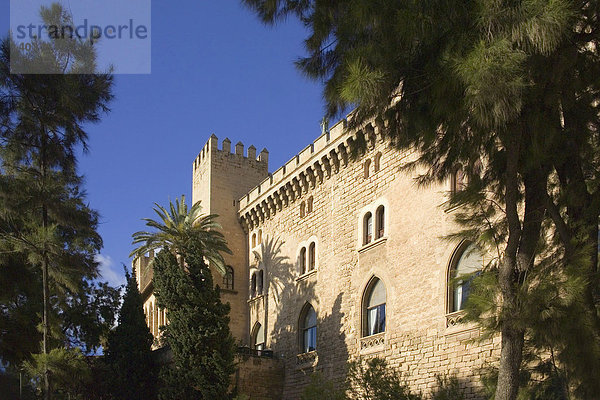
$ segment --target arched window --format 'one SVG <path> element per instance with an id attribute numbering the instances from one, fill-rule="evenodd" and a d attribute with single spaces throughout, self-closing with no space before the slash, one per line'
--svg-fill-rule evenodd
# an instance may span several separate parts
<path id="1" fill-rule="evenodd" d="M 225 275 L 223 277 L 223 288 L 229 290 L 234 290 L 234 271 L 232 267 L 231 266 L 227 266 Z"/>
<path id="2" fill-rule="evenodd" d="M 380 167 L 381 159 L 382 155 L 380 151 L 374 158 L 374 171 L 375 173 L 379 171 L 380 169 Z"/>
<path id="3" fill-rule="evenodd" d="M 250 295 L 252 299 L 254 297 L 256 296 L 257 286 L 257 280 L 256 273 L 255 271 L 252 275 L 251 280 L 251 291 Z"/>
<path id="4" fill-rule="evenodd" d="M 370 211 L 364 216 L 363 229 L 363 236 L 364 234 L 363 244 L 367 244 L 371 242 L 373 237 L 373 217 Z"/>
<path id="5" fill-rule="evenodd" d="M 309 247 L 308 270 L 310 271 L 315 269 L 316 253 L 315 255 L 316 250 L 316 247 L 314 242 L 312 242 Z"/>
<path id="6" fill-rule="evenodd" d="M 258 322 L 257 322 L 254 327 L 252 333 L 252 345 L 253 349 L 258 350 L 263 350 L 264 348 L 265 337 L 264 336 L 264 329 L 262 325 Z"/>
<path id="7" fill-rule="evenodd" d="M 382 205 L 377 208 L 376 213 L 376 237 L 377 239 L 383 237 L 385 233 L 385 209 L 383 205 Z"/>
<path id="8" fill-rule="evenodd" d="M 306 249 L 307 248 L 303 247 L 302 248 L 299 255 L 299 270 L 301 274 L 305 274 L 307 272 L 306 255 Z"/>
<path id="9" fill-rule="evenodd" d="M 263 270 L 259 270 L 257 276 L 257 293 L 258 295 L 262 295 L 263 293 L 263 278 L 264 280 Z"/>
<path id="10" fill-rule="evenodd" d="M 300 217 L 303 218 L 305 217 L 306 213 L 306 203 L 303 201 L 300 206 Z"/>
<path id="11" fill-rule="evenodd" d="M 313 196 L 310 196 L 307 201 L 307 214 L 311 213 L 313 210 Z"/>
<path id="12" fill-rule="evenodd" d="M 450 190 L 452 194 L 459 192 L 464 189 L 464 172 L 462 166 L 458 165 L 454 170 L 454 171 L 451 176 L 450 183 Z"/>
<path id="13" fill-rule="evenodd" d="M 449 280 L 448 284 L 449 292 L 449 299 L 448 304 L 450 313 L 459 311 L 463 309 L 470 293 L 472 280 L 482 269 L 484 265 L 484 257 L 480 250 L 473 244 L 468 242 L 463 242 L 456 251 L 450 266 Z"/>
<path id="14" fill-rule="evenodd" d="M 310 352 L 316 350 L 316 344 L 317 322 L 316 313 L 313 307 L 308 303 L 301 314 L 300 322 L 301 344 L 301 352 L 305 353 Z"/>
<path id="15" fill-rule="evenodd" d="M 365 179 L 369 178 L 370 174 L 370 170 L 371 160 L 369 159 L 367 159 L 364 164 L 364 177 Z"/>
<path id="16" fill-rule="evenodd" d="M 368 336 L 384 332 L 386 324 L 386 290 L 382 281 L 374 277 L 367 287 L 363 302 L 363 312 L 365 325 L 364 328 L 364 335 Z"/>
<path id="17" fill-rule="evenodd" d="M 257 241 L 258 243 L 256 244 L 261 244 L 262 242 L 262 230 L 259 229 L 258 234 Z"/>
<path id="18" fill-rule="evenodd" d="M 254 233 L 252 234 L 252 238 L 251 242 L 252 248 L 256 247 L 256 233 Z"/>

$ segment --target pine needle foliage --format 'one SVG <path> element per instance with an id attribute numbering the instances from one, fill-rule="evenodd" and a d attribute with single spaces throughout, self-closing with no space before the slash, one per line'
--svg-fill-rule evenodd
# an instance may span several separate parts
<path id="1" fill-rule="evenodd" d="M 275 23 L 290 15 L 299 18 L 310 32 L 304 44 L 308 55 L 296 63 L 305 75 L 323 81 L 328 116 L 334 116 L 354 107 L 348 126 L 357 129 L 356 147 L 365 147 L 363 124 L 373 121 L 396 149 L 414 149 L 420 157 L 405 168 L 425 167 L 418 183 L 444 182 L 459 166 L 467 173 L 467 189 L 450 197 L 450 203 L 465 231 L 456 234 L 470 240 L 497 257 L 479 279 L 482 293 L 471 301 L 475 314 L 490 333 L 500 332 L 504 337 L 496 397 L 503 400 L 516 399 L 521 365 L 532 344 L 540 355 L 554 348 L 557 367 L 564 369 L 569 394 L 578 398 L 593 398 L 600 390 L 590 371 L 598 371 L 600 332 L 600 277 L 598 265 L 598 221 L 600 214 L 600 166 L 598 134 L 600 126 L 600 69 L 598 16 L 599 2 L 562 0 L 476 1 L 421 0 L 409 1 L 363 0 L 320 1 L 266 0 L 243 0 L 265 23 Z"/>
<path id="2" fill-rule="evenodd" d="M 75 350 L 58 348 L 70 345 L 71 335 L 81 333 L 82 325 L 91 321 L 87 318 L 71 324 L 63 313 L 72 306 L 89 305 L 88 310 L 95 308 L 90 304 L 90 297 L 101 292 L 114 299 L 114 293 L 90 283 L 99 275 L 94 257 L 103 245 L 97 232 L 98 214 L 88 206 L 82 187 L 82 179 L 77 173 L 76 152 L 81 149 L 87 150 L 87 134 L 84 128 L 85 124 L 98 122 L 112 98 L 112 77 L 107 74 L 80 74 L 82 65 L 93 66 L 95 55 L 93 43 L 74 39 L 68 43 L 60 43 L 52 39 L 45 41 L 37 37 L 30 52 L 21 52 L 10 38 L 0 43 L 0 155 L 2 163 L 0 171 L 0 200 L 3 206 L 0 216 L 0 239 L 3 248 L 23 256 L 22 261 L 41 276 L 38 294 L 43 301 L 40 308 L 42 339 L 41 354 L 29 356 L 28 361 L 41 363 L 44 371 L 43 385 L 44 398 L 49 399 L 51 394 L 50 373 L 51 363 Z M 67 12 L 58 4 L 40 8 L 44 24 L 60 26 L 73 24 Z M 52 74 L 11 74 L 11 67 L 23 63 L 47 67 Z M 112 324 L 109 311 L 102 316 L 95 314 L 93 323 Z M 89 347 L 83 350 L 88 351 L 99 345 L 98 340 Z"/>

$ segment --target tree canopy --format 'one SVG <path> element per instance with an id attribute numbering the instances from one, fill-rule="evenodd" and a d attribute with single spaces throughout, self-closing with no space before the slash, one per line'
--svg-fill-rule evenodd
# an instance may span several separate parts
<path id="1" fill-rule="evenodd" d="M 419 1 L 353 0 L 311 1 L 277 0 L 243 0 L 265 23 L 273 23 L 294 15 L 309 29 L 305 44 L 308 55 L 296 62 L 303 74 L 323 82 L 328 117 L 354 107 L 348 125 L 356 131 L 357 153 L 364 149 L 365 124 L 372 123 L 397 149 L 417 149 L 418 159 L 406 167 L 425 166 L 426 172 L 419 177 L 422 184 L 445 180 L 460 167 L 468 178 L 465 190 L 450 197 L 450 205 L 458 207 L 457 221 L 464 227 L 459 236 L 471 239 L 499 256 L 489 267 L 487 294 L 487 314 L 480 309 L 476 316 L 494 314 L 484 325 L 503 336 L 496 399 L 516 399 L 525 338 L 537 338 L 538 352 L 558 351 L 558 363 L 569 380 L 564 389 L 585 398 L 598 391 L 596 379 L 588 373 L 598 369 L 599 351 L 598 221 L 600 201 L 598 182 L 599 71 L 597 1 L 537 0 Z M 578 315 L 570 322 L 559 315 Z M 552 330 L 540 329 L 543 320 Z"/>

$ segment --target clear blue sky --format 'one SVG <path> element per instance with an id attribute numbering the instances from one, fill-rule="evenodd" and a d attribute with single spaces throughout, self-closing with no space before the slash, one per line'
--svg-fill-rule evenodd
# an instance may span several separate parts
<path id="1" fill-rule="evenodd" d="M 85 175 L 89 202 L 101 215 L 100 233 L 104 240 L 102 272 L 113 285 L 122 282 L 122 262 L 130 266 L 131 234 L 145 227 L 140 218 L 153 216 L 153 202 L 164 204 L 184 193 L 191 201 L 192 163 L 209 136 L 214 133 L 220 138 L 229 137 L 234 144 L 241 140 L 247 147 L 252 143 L 259 151 L 265 146 L 270 152 L 270 171 L 275 170 L 319 135 L 323 108 L 320 85 L 305 78 L 294 68 L 293 61 L 303 54 L 302 42 L 305 36 L 304 28 L 293 19 L 272 28 L 266 27 L 237 0 L 184 0 L 167 2 L 152 0 L 152 73 L 148 75 L 116 75 L 112 110 L 98 125 L 88 126 L 90 153 L 80 157 L 79 172 Z M 0 32 L 8 32 L 9 20 L 8 0 L 0 2 Z"/>

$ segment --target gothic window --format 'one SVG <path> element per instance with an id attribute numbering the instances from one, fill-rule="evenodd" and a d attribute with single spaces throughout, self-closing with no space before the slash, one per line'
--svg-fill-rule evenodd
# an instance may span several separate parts
<path id="1" fill-rule="evenodd" d="M 257 238 L 257 242 L 259 242 L 256 244 L 261 244 L 262 242 L 262 230 L 259 229 Z"/>
<path id="2" fill-rule="evenodd" d="M 255 271 L 252 275 L 251 280 L 251 292 L 250 294 L 251 298 L 255 297 L 257 292 L 257 280 L 256 273 Z"/>
<path id="3" fill-rule="evenodd" d="M 251 242 L 252 248 L 256 247 L 256 233 L 254 233 L 252 234 L 252 238 Z"/>
<path id="4" fill-rule="evenodd" d="M 316 344 L 317 322 L 316 313 L 314 309 L 310 304 L 306 304 L 301 314 L 300 321 L 301 345 L 301 352 L 304 353 L 310 352 L 316 350 Z"/>
<path id="5" fill-rule="evenodd" d="M 378 278 L 374 277 L 367 287 L 363 301 L 364 331 L 364 336 L 368 336 L 384 332 L 386 324 L 386 290 L 382 281 Z"/>
<path id="6" fill-rule="evenodd" d="M 370 174 L 370 170 L 371 160 L 369 159 L 367 159 L 364 164 L 364 177 L 365 179 L 369 178 Z"/>
<path id="7" fill-rule="evenodd" d="M 258 350 L 263 350 L 264 348 L 264 341 L 265 343 L 264 334 L 264 329 L 262 325 L 258 322 L 254 326 L 252 334 L 252 343 L 253 349 Z"/>
<path id="8" fill-rule="evenodd" d="M 234 271 L 232 267 L 231 266 L 227 266 L 225 275 L 223 277 L 223 288 L 229 290 L 234 290 Z"/>
<path id="9" fill-rule="evenodd" d="M 459 164 L 454 170 L 451 176 L 450 181 L 450 190 L 452 194 L 458 193 L 459 192 L 464 189 L 464 183 L 465 185 L 464 178 L 464 172 L 463 168 Z"/>
<path id="10" fill-rule="evenodd" d="M 311 213 L 313 210 L 313 198 L 314 197 L 310 196 L 307 201 L 307 214 Z"/>
<path id="11" fill-rule="evenodd" d="M 258 295 L 262 295 L 263 293 L 263 278 L 264 278 L 263 274 L 263 270 L 259 270 L 257 274 L 257 293 Z"/>
<path id="12" fill-rule="evenodd" d="M 306 213 L 306 203 L 303 201 L 300 206 L 300 217 L 303 218 L 305 217 Z"/>
<path id="13" fill-rule="evenodd" d="M 315 251 L 316 253 L 316 247 L 314 242 L 312 242 L 309 247 L 309 257 L 308 270 L 310 271 L 315 269 L 315 264 L 316 256 Z"/>
<path id="14" fill-rule="evenodd" d="M 377 239 L 383 237 L 385 233 L 385 209 L 383 205 L 382 205 L 377 208 L 376 213 L 376 237 Z"/>
<path id="15" fill-rule="evenodd" d="M 306 255 L 306 249 L 307 248 L 303 247 L 302 248 L 299 255 L 299 269 L 301 274 L 305 274 L 307 272 Z"/>
<path id="16" fill-rule="evenodd" d="M 382 156 L 381 152 L 378 152 L 374 159 L 374 171 L 375 173 L 379 171 L 380 169 L 381 158 Z"/>
<path id="17" fill-rule="evenodd" d="M 365 214 L 363 224 L 364 224 L 363 231 L 364 238 L 363 239 L 363 244 L 365 245 L 371 242 L 373 238 L 373 217 L 370 211 L 369 213 Z"/>
<path id="18" fill-rule="evenodd" d="M 451 262 L 450 266 L 448 286 L 449 298 L 448 304 L 450 313 L 463 310 L 471 290 L 471 285 L 474 278 L 482 269 L 484 265 L 484 259 L 482 254 L 474 244 L 467 242 L 463 242 L 458 248 Z"/>

